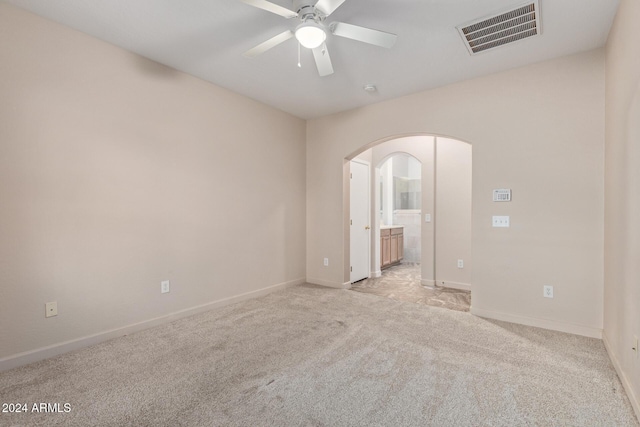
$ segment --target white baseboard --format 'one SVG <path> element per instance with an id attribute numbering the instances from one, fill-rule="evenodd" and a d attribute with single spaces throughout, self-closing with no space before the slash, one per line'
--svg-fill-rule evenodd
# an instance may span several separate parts
<path id="1" fill-rule="evenodd" d="M 36 349 L 10 356 L 0 359 L 0 372 L 42 360 L 103 342 L 115 338 L 126 335 L 186 317 L 239 302 L 266 295 L 272 292 L 289 287 L 305 283 L 305 278 L 298 279 L 270 286 L 257 290 L 226 298 L 175 312 L 159 317 L 122 327 Z"/>
<path id="2" fill-rule="evenodd" d="M 623 371 L 618 359 L 609 342 L 607 338 L 606 333 L 603 332 L 602 337 L 604 344 L 606 350 L 616 371 L 617 374 L 621 381 L 638 420 L 640 420 L 640 400 L 638 395 L 633 388 L 631 383 L 628 378 Z"/>
<path id="3" fill-rule="evenodd" d="M 471 286 L 470 284 L 460 283 L 448 281 L 434 281 L 437 285 L 442 287 L 461 290 L 470 291 L 471 291 Z"/>
<path id="4" fill-rule="evenodd" d="M 602 329 L 579 325 L 563 322 L 545 319 L 534 318 L 523 316 L 480 309 L 472 306 L 470 310 L 471 314 L 480 317 L 536 327 L 584 336 L 601 339 L 602 337 Z"/>
<path id="5" fill-rule="evenodd" d="M 338 282 L 333 282 L 321 279 L 313 278 L 307 278 L 306 281 L 308 283 L 314 284 L 322 286 L 334 288 L 339 289 L 350 289 L 351 287 L 351 283 L 349 282 L 342 283 Z"/>
<path id="6" fill-rule="evenodd" d="M 436 287 L 435 286 L 435 281 L 433 280 L 425 279 L 421 279 L 421 285 L 426 286 L 432 288 Z"/>
<path id="7" fill-rule="evenodd" d="M 379 278 L 383 275 L 382 274 L 381 270 L 379 270 L 371 272 L 371 277 L 374 278 Z"/>

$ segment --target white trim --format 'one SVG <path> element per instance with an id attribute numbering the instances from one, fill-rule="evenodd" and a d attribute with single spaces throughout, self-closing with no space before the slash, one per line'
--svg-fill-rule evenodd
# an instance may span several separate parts
<path id="1" fill-rule="evenodd" d="M 446 281 L 435 281 L 438 285 L 439 286 L 447 288 L 456 289 L 460 290 L 471 291 L 471 285 L 469 284 L 461 283 Z"/>
<path id="2" fill-rule="evenodd" d="M 480 317 L 536 327 L 584 336 L 601 339 L 603 330 L 601 329 L 559 321 L 529 317 L 480 309 L 472 306 L 470 310 L 471 314 Z"/>
<path id="3" fill-rule="evenodd" d="M 327 287 L 339 289 L 350 289 L 351 287 L 351 283 L 349 282 L 341 283 L 328 281 L 323 279 L 311 278 L 307 277 L 306 282 L 309 283 Z"/>
<path id="4" fill-rule="evenodd" d="M 126 326 L 55 344 L 5 357 L 0 360 L 0 372 L 4 371 L 93 345 L 115 338 L 167 323 L 176 320 L 239 302 L 266 295 L 272 292 L 289 287 L 305 283 L 305 279 L 301 278 L 266 287 L 261 289 L 222 299 L 172 313 Z"/>
<path id="5" fill-rule="evenodd" d="M 640 397 L 635 393 L 631 383 L 628 378 L 625 374 L 610 344 L 605 332 L 603 330 L 602 338 L 605 348 L 609 356 L 618 376 L 620 379 L 638 420 L 640 420 Z"/>
<path id="6" fill-rule="evenodd" d="M 426 286 L 431 288 L 435 288 L 435 282 L 434 280 L 426 279 L 421 279 L 421 285 Z"/>
<path id="7" fill-rule="evenodd" d="M 379 270 L 371 272 L 371 277 L 374 278 L 379 278 L 383 275 L 382 274 L 381 270 Z"/>

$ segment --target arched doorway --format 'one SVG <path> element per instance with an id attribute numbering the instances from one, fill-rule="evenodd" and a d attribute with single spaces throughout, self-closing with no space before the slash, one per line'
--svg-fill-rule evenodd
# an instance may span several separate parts
<path id="1" fill-rule="evenodd" d="M 471 168 L 472 164 L 471 145 L 459 140 L 428 135 L 393 138 L 369 145 L 352 157 L 369 162 L 372 166 L 371 187 L 371 280 L 377 280 L 384 274 L 384 246 L 388 242 L 383 234 L 390 225 L 403 227 L 403 260 L 395 263 L 393 272 L 402 281 L 417 281 L 417 285 L 434 289 L 452 289 L 471 290 Z M 358 286 L 369 286 L 373 283 L 370 279 L 368 283 L 360 282 Z M 419 165 L 419 181 L 416 174 Z M 394 166 L 394 162 L 398 173 L 393 172 Z"/>

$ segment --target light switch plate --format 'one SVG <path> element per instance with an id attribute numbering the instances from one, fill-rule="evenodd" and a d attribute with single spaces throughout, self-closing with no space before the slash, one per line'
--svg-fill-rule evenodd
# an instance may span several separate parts
<path id="1" fill-rule="evenodd" d="M 492 219 L 492 226 L 495 227 L 502 228 L 506 228 L 510 227 L 510 217 L 508 216 L 493 216 Z"/>
<path id="2" fill-rule="evenodd" d="M 430 221 L 431 223 L 431 214 L 425 214 L 425 222 L 429 223 Z"/>
<path id="3" fill-rule="evenodd" d="M 161 293 L 166 293 L 170 292 L 170 281 L 168 280 L 161 282 Z"/>

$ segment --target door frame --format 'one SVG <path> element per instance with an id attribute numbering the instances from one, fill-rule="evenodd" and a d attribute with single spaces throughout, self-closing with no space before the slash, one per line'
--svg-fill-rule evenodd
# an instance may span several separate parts
<path id="1" fill-rule="evenodd" d="M 369 231 L 367 234 L 366 261 L 366 269 L 367 275 L 365 278 L 371 278 L 371 233 L 374 227 L 371 226 L 371 193 L 372 189 L 371 182 L 371 163 L 365 160 L 359 159 L 353 159 L 349 161 L 349 172 L 351 175 L 351 162 L 360 164 L 366 166 L 367 170 L 367 196 L 366 201 L 367 221 L 369 224 Z M 350 223 L 349 228 L 349 254 L 351 254 L 352 246 L 351 236 L 352 226 Z M 349 185 L 349 206 L 351 206 L 351 199 L 352 195 L 351 188 L 352 179 L 350 174 Z M 350 271 L 349 278 L 349 283 L 353 283 L 351 271 Z M 349 209 L 349 223 L 352 217 L 351 213 L 351 209 Z M 350 263 L 349 268 L 351 269 L 352 264 Z M 348 258 L 351 260 L 351 256 Z"/>

